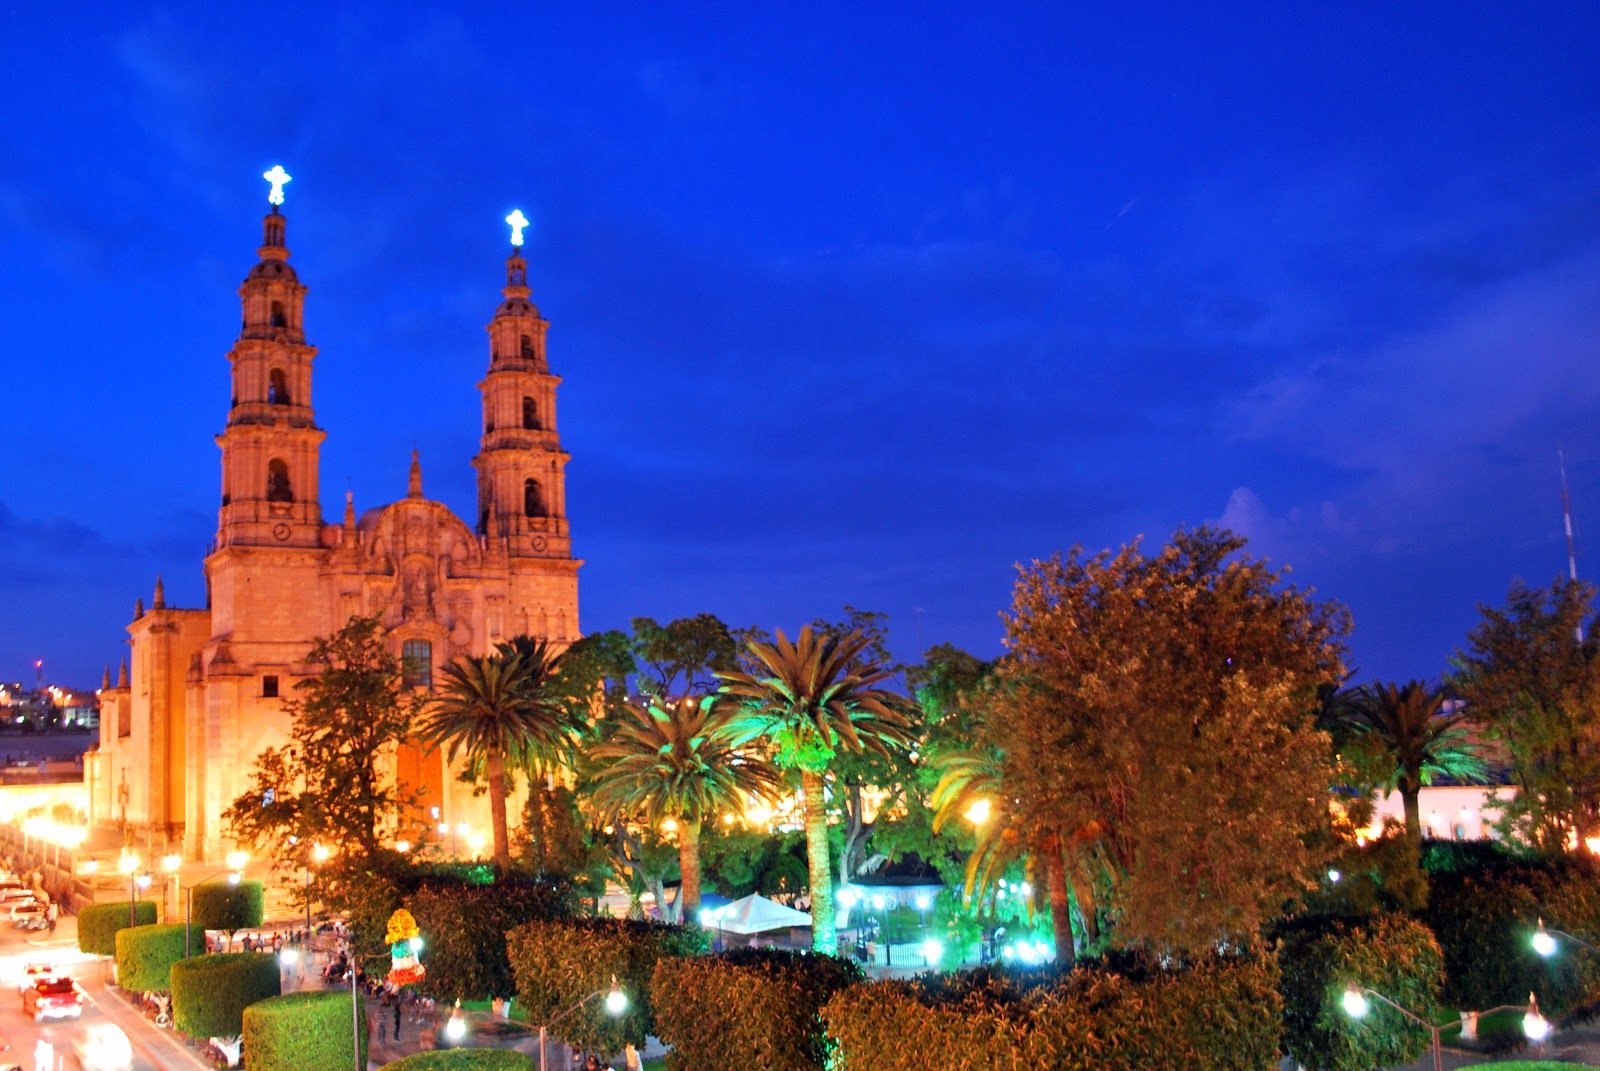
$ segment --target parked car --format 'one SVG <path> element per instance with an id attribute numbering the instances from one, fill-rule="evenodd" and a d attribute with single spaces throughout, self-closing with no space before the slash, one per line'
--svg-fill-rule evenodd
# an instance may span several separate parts
<path id="1" fill-rule="evenodd" d="M 48 927 L 48 905 L 37 901 L 31 903 L 14 905 L 8 912 L 8 917 L 15 928 L 23 930 L 42 930 Z"/>
<path id="2" fill-rule="evenodd" d="M 41 980 L 54 977 L 59 973 L 55 965 L 47 962 L 40 961 L 29 963 L 25 966 L 18 985 L 19 994 L 33 987 L 35 983 Z"/>
<path id="3" fill-rule="evenodd" d="M 22 1009 L 24 1014 L 32 1016 L 37 1023 L 47 1018 L 77 1018 L 82 1016 L 82 993 L 70 977 L 58 976 L 40 980 L 22 993 Z"/>
<path id="4" fill-rule="evenodd" d="M 86 1027 L 71 1040 L 77 1067 L 82 1071 L 131 1071 L 133 1060 L 133 1052 L 130 1040 L 120 1028 L 108 1023 L 95 1023 Z"/>

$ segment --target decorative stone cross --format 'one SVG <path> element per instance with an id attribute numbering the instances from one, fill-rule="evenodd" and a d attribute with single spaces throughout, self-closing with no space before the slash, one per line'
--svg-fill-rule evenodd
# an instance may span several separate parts
<path id="1" fill-rule="evenodd" d="M 511 244 L 520 247 L 523 243 L 523 229 L 531 225 L 530 221 L 524 216 L 520 209 L 516 209 L 504 220 L 512 227 Z"/>
<path id="2" fill-rule="evenodd" d="M 271 205 L 280 205 L 284 204 L 283 185 L 292 180 L 291 176 L 285 172 L 281 165 L 275 165 L 272 169 L 264 173 L 263 177 L 271 184 L 268 200 Z"/>

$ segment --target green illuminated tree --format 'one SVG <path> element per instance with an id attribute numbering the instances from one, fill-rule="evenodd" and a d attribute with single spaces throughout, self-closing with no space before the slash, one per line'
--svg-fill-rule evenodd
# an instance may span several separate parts
<path id="1" fill-rule="evenodd" d="M 1487 769 L 1478 746 L 1470 738 L 1465 711 L 1444 712 L 1445 694 L 1420 680 L 1402 684 L 1373 682 L 1352 691 L 1344 708 L 1344 716 L 1352 730 L 1349 742 L 1351 757 L 1358 769 L 1368 771 L 1373 783 L 1383 788 L 1397 790 L 1402 797 L 1407 835 L 1419 849 L 1422 835 L 1419 802 L 1420 789 L 1442 776 L 1461 782 L 1482 782 Z"/>
<path id="2" fill-rule="evenodd" d="M 1584 641 L 1577 638 L 1593 604 L 1594 588 L 1587 583 L 1558 580 L 1542 590 L 1513 585 L 1505 608 L 1479 607 L 1481 619 L 1468 636 L 1468 650 L 1456 654 L 1454 683 L 1472 715 L 1504 749 L 1518 793 L 1501 807 L 1504 824 L 1548 852 L 1562 852 L 1600 833 L 1600 663 L 1592 624 Z"/>
<path id="3" fill-rule="evenodd" d="M 917 738 L 916 710 L 906 698 L 880 687 L 892 674 L 881 664 L 862 657 L 870 641 L 859 634 L 819 636 L 807 625 L 792 644 L 780 629 L 773 644 L 751 641 L 747 652 L 758 672 L 718 671 L 723 682 L 718 701 L 734 705 L 770 739 L 777 767 L 799 771 L 803 797 L 815 951 L 833 954 L 836 940 L 825 787 L 830 766 L 838 753 L 870 750 L 884 756 L 910 747 Z"/>
<path id="4" fill-rule="evenodd" d="M 1185 952 L 1212 948 L 1220 941 L 1247 940 L 1302 892 L 1321 861 L 1310 835 L 1329 824 L 1327 788 L 1334 779 L 1329 738 L 1311 725 L 1319 685 L 1340 680 L 1348 614 L 1283 583 L 1282 575 L 1240 553 L 1245 541 L 1228 532 L 1204 528 L 1177 532 L 1169 545 L 1146 557 L 1138 543 L 1088 556 L 1081 548 L 1020 569 L 994 696 L 976 741 L 1000 754 L 1002 795 L 995 807 L 1020 812 L 1008 822 L 1025 837 L 1055 833 L 1052 856 L 1102 901 L 1095 909 L 1116 924 L 1109 937 L 1119 944 Z"/>
<path id="5" fill-rule="evenodd" d="M 561 661 L 545 641 L 521 637 L 500 646 L 494 654 L 480 658 L 460 657 L 441 670 L 440 692 L 428 703 L 417 729 L 418 737 L 432 747 L 443 747 L 448 763 L 464 752 L 474 767 L 480 767 L 487 782 L 490 803 L 494 860 L 503 872 L 512 866 L 506 816 L 507 764 L 529 769 L 549 769 L 558 764 L 570 747 L 579 726 L 571 708 L 560 700 L 553 686 Z"/>
<path id="6" fill-rule="evenodd" d="M 701 880 L 700 847 L 702 823 L 721 814 L 742 815 L 748 795 L 770 801 L 779 787 L 779 775 L 763 755 L 748 747 L 751 736 L 740 727 L 748 724 L 739 709 L 690 699 L 629 705 L 625 719 L 606 740 L 588 749 L 594 768 L 590 800 L 598 819 L 614 822 L 632 819 L 658 829 L 668 818 L 676 823 L 682 888 L 672 911 L 661 905 L 669 919 L 692 921 L 699 905 Z"/>

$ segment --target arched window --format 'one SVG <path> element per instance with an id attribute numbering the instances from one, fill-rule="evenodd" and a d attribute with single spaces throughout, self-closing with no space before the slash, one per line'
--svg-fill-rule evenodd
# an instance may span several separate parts
<path id="1" fill-rule="evenodd" d="M 282 302 L 272 301 L 270 308 L 270 317 L 269 324 L 273 327 L 287 327 L 285 311 Z"/>
<path id="2" fill-rule="evenodd" d="M 522 425 L 524 429 L 537 430 L 541 428 L 535 400 L 530 397 L 524 397 L 522 401 Z"/>
<path id="3" fill-rule="evenodd" d="M 529 477 L 525 482 L 524 489 L 524 512 L 526 517 L 543 517 L 547 516 L 546 508 L 538 481 Z"/>
<path id="4" fill-rule="evenodd" d="M 287 465 L 284 461 L 275 458 L 269 461 L 267 476 L 267 500 L 271 502 L 294 502 Z"/>
<path id="5" fill-rule="evenodd" d="M 280 369 L 273 368 L 269 374 L 268 394 L 267 399 L 269 404 L 282 405 L 290 405 L 290 399 L 285 372 Z"/>
<path id="6" fill-rule="evenodd" d="M 431 644 L 428 640 L 415 639 L 404 641 L 401 652 L 403 684 L 408 687 L 426 687 L 431 685 Z"/>

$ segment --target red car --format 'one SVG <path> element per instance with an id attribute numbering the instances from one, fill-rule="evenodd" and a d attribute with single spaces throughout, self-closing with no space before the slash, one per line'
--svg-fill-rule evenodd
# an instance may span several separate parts
<path id="1" fill-rule="evenodd" d="M 82 995 L 72 979 L 64 977 L 56 977 L 40 980 L 22 993 L 22 1010 L 25 1015 L 31 1015 L 37 1023 L 47 1018 L 79 1018 L 82 1013 Z"/>

